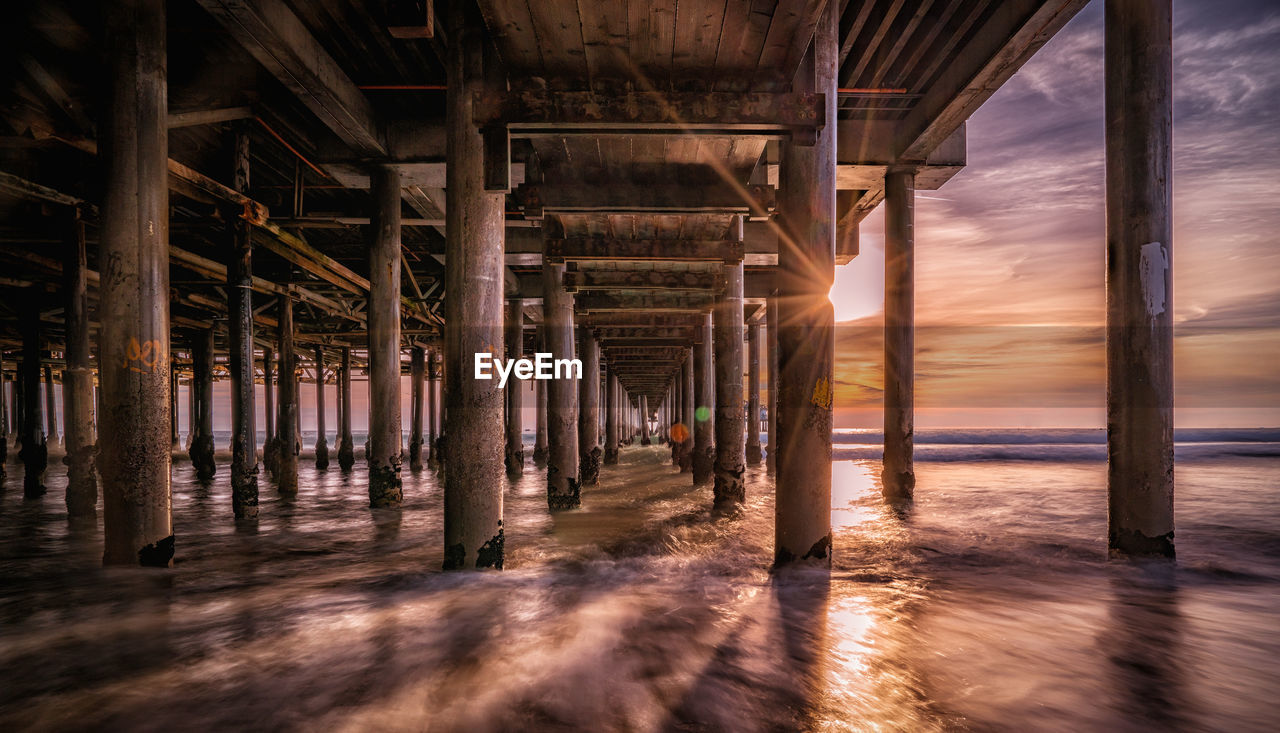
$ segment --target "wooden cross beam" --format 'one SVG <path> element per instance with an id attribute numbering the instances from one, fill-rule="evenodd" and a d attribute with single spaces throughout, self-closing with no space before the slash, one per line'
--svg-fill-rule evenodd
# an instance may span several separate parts
<path id="1" fill-rule="evenodd" d="M 544 259 L 550 262 L 605 260 L 737 262 L 743 259 L 744 247 L 742 242 L 717 240 L 661 239 L 573 238 L 545 239 L 544 246 Z"/>
<path id="2" fill-rule="evenodd" d="M 709 293 L 654 293 L 642 295 L 596 292 L 581 294 L 575 297 L 575 311 L 580 312 L 633 310 L 651 312 L 691 312 L 708 311 L 714 304 L 714 297 Z"/>
<path id="3" fill-rule="evenodd" d="M 687 185 L 676 183 L 664 186 L 638 184 L 625 181 L 611 181 L 606 184 L 575 182 L 537 184 L 525 183 L 516 188 L 515 195 L 525 209 L 526 217 L 538 218 L 548 211 L 563 212 L 647 213 L 654 212 L 687 213 L 746 213 L 754 219 L 765 218 L 776 206 L 776 188 L 763 184 L 743 185 L 721 181 L 704 185 Z"/>
<path id="4" fill-rule="evenodd" d="M 566 272 L 562 281 L 567 292 L 625 289 L 630 290 L 698 291 L 719 291 L 724 289 L 724 278 L 720 273 L 686 271 L 680 272 L 657 270 L 585 270 Z"/>

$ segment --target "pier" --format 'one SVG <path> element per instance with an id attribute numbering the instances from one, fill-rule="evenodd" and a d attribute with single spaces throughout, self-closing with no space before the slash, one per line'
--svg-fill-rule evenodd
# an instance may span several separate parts
<path id="1" fill-rule="evenodd" d="M 706 492 L 709 517 L 743 517 L 757 465 L 775 486 L 773 562 L 830 565 L 835 346 L 834 269 L 858 256 L 860 221 L 883 204 L 886 218 L 883 497 L 894 506 L 913 501 L 915 192 L 938 190 L 966 166 L 966 120 L 1085 4 L 1085 0 L 837 0 L 593 2 L 537 1 L 50 0 L 14 10 L 6 37 L 13 60 L 0 133 L 0 402 L 9 473 L 3 488 L 47 504 L 65 499 L 67 519 L 102 527 L 104 564 L 170 567 L 187 545 L 174 520 L 173 460 L 190 460 L 201 481 L 228 486 L 226 509 L 208 520 L 250 524 L 299 490 L 300 461 L 336 473 L 365 462 L 368 506 L 395 513 L 406 503 L 404 472 L 439 471 L 443 506 L 441 568 L 501 570 L 512 547 L 503 486 L 537 476 L 549 516 L 580 511 L 617 472 L 661 471 L 661 484 Z M 1113 555 L 1173 556 L 1171 1 L 1106 0 L 1106 221 L 1108 545 Z M 541 353 L 581 362 L 582 378 L 539 381 L 526 401 L 523 380 L 474 379 L 475 353 L 513 360 Z M 213 384 L 231 383 L 231 466 L 215 461 Z M 353 445 L 351 383 L 368 380 L 368 444 Z M 45 479 L 52 447 L 69 465 L 56 484 Z M 302 391 L 313 389 L 320 414 L 302 425 Z M 335 385 L 334 421 L 325 417 L 325 384 Z M 176 423 L 181 410 L 194 430 L 181 446 Z M 655 443 L 671 449 L 669 462 L 651 461 Z M 304 452 L 302 430 L 320 433 Z"/>

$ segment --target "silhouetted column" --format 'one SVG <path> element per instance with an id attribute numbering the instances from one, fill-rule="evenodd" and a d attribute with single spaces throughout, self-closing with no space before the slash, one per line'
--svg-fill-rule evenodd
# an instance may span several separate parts
<path id="1" fill-rule="evenodd" d="M 227 268 L 229 364 L 231 381 L 231 484 L 233 513 L 236 518 L 257 518 L 259 500 L 255 400 L 255 374 L 252 281 L 252 227 L 248 221 L 229 210 L 224 213 L 228 223 L 229 246 Z M 248 195 L 250 168 L 249 136 L 247 129 L 242 126 L 237 128 L 234 138 L 233 173 L 233 189 Z"/>
<path id="2" fill-rule="evenodd" d="M 599 445 L 599 354 L 596 342 L 588 327 L 578 325 L 578 357 L 581 361 L 583 370 L 579 385 L 578 420 L 579 485 L 583 487 L 598 485 L 599 479 L 601 452 Z"/>
<path id="3" fill-rule="evenodd" d="M 762 453 L 760 441 L 760 422 L 759 418 L 760 406 L 759 352 L 760 346 L 760 323 L 754 322 L 749 326 L 747 334 L 748 366 L 746 441 L 746 460 L 749 465 L 758 465 L 762 459 Z"/>
<path id="4" fill-rule="evenodd" d="M 33 287 L 26 291 L 20 311 L 23 347 L 21 364 L 23 396 L 23 427 L 22 444 L 19 457 L 24 464 L 24 497 L 28 499 L 38 498 L 47 492 L 43 482 L 48 460 L 48 450 L 44 434 L 44 404 L 41 399 L 41 353 L 40 291 Z"/>
<path id="5" fill-rule="evenodd" d="M 212 432 L 212 402 L 213 388 L 212 375 L 214 360 L 214 335 L 212 329 L 199 330 L 191 340 L 193 365 L 194 412 L 192 417 L 194 434 L 190 451 L 190 457 L 198 480 L 205 481 L 212 479 L 216 472 L 214 456 L 214 440 Z"/>
<path id="6" fill-rule="evenodd" d="M 9 439 L 11 416 L 9 409 L 10 401 L 7 394 L 7 376 L 5 372 L 5 363 L 3 350 L 0 350 L 0 483 L 7 479 L 7 463 L 9 448 Z"/>
<path id="7" fill-rule="evenodd" d="M 447 71 L 447 204 L 445 353 L 446 357 L 446 464 L 444 480 L 444 569 L 485 568 L 502 569 L 504 560 L 503 497 L 504 395 L 497 379 L 474 379 L 473 355 L 486 351 L 499 357 L 504 340 L 504 280 L 505 194 L 485 190 L 485 147 L 473 113 L 474 94 L 489 89 L 485 77 L 498 71 L 482 21 L 472 6 L 454 3 L 449 6 L 450 30 Z"/>
<path id="8" fill-rule="evenodd" d="M 198 430 L 198 407 L 197 403 L 198 399 L 198 391 L 196 387 L 194 367 L 188 380 L 188 429 L 186 445 L 186 449 L 189 453 L 197 436 Z"/>
<path id="9" fill-rule="evenodd" d="M 371 170 L 371 221 L 367 229 L 370 282 L 368 313 L 368 359 L 369 419 L 367 449 L 370 506 L 374 508 L 399 507 L 403 499 L 401 472 L 402 466 L 400 320 L 401 260 L 401 188 L 400 175 L 397 169 L 381 166 Z M 462 293 L 451 289 L 449 301 L 461 299 Z M 466 233 L 455 227 L 456 237 L 465 238 Z M 454 262 L 450 260 L 450 273 L 454 268 Z"/>
<path id="10" fill-rule="evenodd" d="M 547 393 L 548 451 L 548 502 L 551 510 L 577 508 L 580 504 L 580 487 L 578 481 L 577 388 L 573 379 L 553 379 L 545 382 Z M 545 347 L 554 359 L 574 359 L 573 296 L 563 289 L 564 265 L 544 262 L 543 269 Z"/>
<path id="11" fill-rule="evenodd" d="M 164 0 L 109 0 L 104 6 L 106 107 L 99 136 L 99 160 L 105 169 L 98 261 L 103 263 L 98 316 L 100 324 L 99 357 L 102 407 L 100 418 L 98 465 L 103 486 L 105 563 L 169 567 L 175 554 L 171 510 L 169 396 L 169 310 L 166 31 Z"/>
<path id="12" fill-rule="evenodd" d="M 884 439 L 883 488 L 886 498 L 892 501 L 909 501 L 912 497 L 915 483 L 913 461 L 914 343 L 914 170 L 893 168 L 885 177 L 885 247 L 886 251 L 885 314 Z"/>
<path id="13" fill-rule="evenodd" d="M 171 368 L 170 373 L 170 397 L 169 401 L 170 413 L 171 451 L 175 452 L 181 449 L 181 443 L 179 431 L 179 413 L 178 398 L 180 383 L 177 371 Z"/>
<path id="14" fill-rule="evenodd" d="M 292 301 L 289 295 L 279 295 L 277 302 L 279 358 L 278 369 L 278 446 L 276 479 L 279 492 L 286 495 L 295 495 L 298 490 L 298 461 L 299 445 L 297 439 L 299 417 L 297 399 L 298 391 Z"/>
<path id="15" fill-rule="evenodd" d="M 423 425 L 424 411 L 425 353 L 422 346 L 412 346 L 410 352 L 410 384 L 411 388 L 409 454 L 410 470 L 417 472 L 423 469 L 422 451 L 424 439 Z"/>
<path id="16" fill-rule="evenodd" d="M 712 314 L 705 314 L 703 325 L 697 329 L 695 336 L 694 355 L 694 384 L 695 396 L 694 449 L 692 467 L 694 486 L 712 483 L 715 458 L 714 435 L 714 382 L 712 345 Z"/>
<path id="17" fill-rule="evenodd" d="M 315 465 L 318 470 L 327 470 L 329 463 L 329 453 L 327 439 L 325 392 L 325 381 L 324 352 L 322 347 L 316 346 L 315 351 L 316 408 L 316 416 L 317 436 L 315 446 Z"/>
<path id="18" fill-rule="evenodd" d="M 831 436 L 833 412 L 834 311 L 828 296 L 834 279 L 836 143 L 833 126 L 820 129 L 815 145 L 806 146 L 787 139 L 780 143 L 779 196 L 780 250 L 777 276 L 778 294 L 778 445 L 775 522 L 775 562 L 780 564 L 807 558 L 829 566 L 831 555 Z M 836 118 L 838 50 L 838 5 L 830 2 L 819 19 L 813 40 L 796 76 L 794 90 L 824 94 L 826 119 Z"/>
<path id="19" fill-rule="evenodd" d="M 714 311 L 713 337 L 715 353 L 715 396 L 716 404 L 715 427 L 714 507 L 718 511 L 735 511 L 745 500 L 745 419 L 743 401 L 743 350 L 744 345 L 743 302 L 743 267 L 741 262 L 723 264 L 725 287 L 718 297 Z"/>
<path id="20" fill-rule="evenodd" d="M 265 435 L 263 447 L 263 467 L 273 476 L 277 475 L 279 448 L 278 432 L 276 422 L 277 416 L 274 397 L 276 392 L 274 373 L 275 369 L 275 358 L 274 351 L 271 346 L 263 346 L 263 355 L 264 413 L 265 419 Z"/>
<path id="21" fill-rule="evenodd" d="M 429 349 L 427 355 L 427 421 L 428 425 L 427 466 L 432 467 L 439 465 L 440 458 L 438 454 L 437 443 L 440 432 L 440 404 L 441 400 L 440 387 L 441 372 L 440 367 L 441 356 L 436 349 Z"/>
<path id="22" fill-rule="evenodd" d="M 646 446 L 651 444 L 650 429 L 650 414 L 648 404 L 648 399 L 646 393 L 639 396 L 640 404 L 640 425 L 641 445 Z"/>
<path id="23" fill-rule="evenodd" d="M 534 380 L 535 398 L 535 438 L 533 454 L 534 465 L 540 468 L 546 466 L 548 451 L 547 411 L 548 403 L 548 391 L 544 380 Z M 538 326 L 540 347 L 538 348 L 545 349 L 542 338 L 543 326 Z"/>
<path id="24" fill-rule="evenodd" d="M 349 471 L 353 468 L 355 460 L 352 429 L 351 386 L 352 377 L 351 370 L 351 351 L 349 347 L 343 347 L 341 353 L 340 398 L 341 414 L 339 422 L 340 433 L 338 443 L 338 459 L 341 470 Z"/>
<path id="25" fill-rule="evenodd" d="M 681 450 L 680 473 L 692 473 L 693 465 L 695 447 L 695 439 L 694 435 L 696 419 L 696 414 L 694 376 L 694 354 L 693 349 L 688 349 L 680 375 L 684 383 L 682 393 L 683 397 L 682 422 L 686 429 Z"/>
<path id="26" fill-rule="evenodd" d="M 778 298 L 774 295 L 770 295 L 766 302 L 767 333 L 768 385 L 768 400 L 766 463 L 767 472 L 775 472 L 779 445 L 777 440 L 778 384 L 777 374 L 778 370 Z"/>
<path id="27" fill-rule="evenodd" d="M 606 409 L 605 446 L 603 456 L 604 465 L 616 465 L 619 460 L 618 400 L 618 381 L 612 367 L 609 367 L 606 379 L 606 394 L 605 401 Z"/>
<path id="28" fill-rule="evenodd" d="M 1108 0 L 1105 5 L 1105 51 L 1107 288 L 1108 540 L 1112 555 L 1174 556 L 1173 340 L 1171 191 L 1172 187 L 1172 4 L 1170 0 Z"/>
<path id="29" fill-rule="evenodd" d="M 94 401 L 87 298 L 85 227 L 78 210 L 69 211 L 67 237 L 65 243 L 63 269 L 63 288 L 66 338 L 65 365 L 62 376 L 65 426 L 65 463 L 68 467 L 68 481 L 65 498 L 69 520 L 96 518 L 97 486 L 94 454 L 93 415 Z"/>
<path id="30" fill-rule="evenodd" d="M 46 407 L 47 420 L 46 445 L 55 446 L 60 445 L 60 438 L 56 410 L 56 400 L 52 365 L 44 364 L 44 396 Z"/>
<path id="31" fill-rule="evenodd" d="M 523 474 L 524 460 L 522 429 L 522 394 L 523 382 L 512 374 L 506 384 L 506 438 L 504 459 L 508 476 L 515 478 Z M 512 298 L 507 301 L 506 325 L 507 329 L 505 338 L 507 359 L 514 361 L 522 357 L 523 351 L 523 308 L 521 298 Z"/>

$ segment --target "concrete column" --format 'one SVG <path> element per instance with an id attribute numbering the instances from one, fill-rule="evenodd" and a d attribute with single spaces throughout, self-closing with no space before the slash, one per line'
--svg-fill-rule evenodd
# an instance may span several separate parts
<path id="1" fill-rule="evenodd" d="M 425 352 L 422 346 L 413 346 L 410 351 L 410 385 L 411 389 L 410 412 L 410 433 L 408 449 L 410 469 L 416 473 L 424 468 L 422 453 L 424 438 L 424 405 L 425 371 Z"/>
<path id="2" fill-rule="evenodd" d="M 69 520 L 96 518 L 97 489 L 93 419 L 94 396 L 93 391 L 94 376 L 91 358 L 87 296 L 85 227 L 78 210 L 72 210 L 68 217 L 68 235 L 65 242 L 63 270 L 63 287 L 66 334 L 66 364 L 62 375 L 65 425 L 65 462 L 68 467 L 68 482 L 65 497 Z"/>
<path id="3" fill-rule="evenodd" d="M 715 428 L 714 507 L 717 512 L 732 512 L 737 510 L 745 500 L 745 418 L 743 400 L 744 332 L 743 267 L 741 262 L 723 264 L 725 287 L 717 299 L 714 311 L 713 340 L 715 352 Z"/>
<path id="4" fill-rule="evenodd" d="M 24 498 L 33 499 L 42 496 L 47 490 L 43 482 L 48 462 L 48 450 L 44 433 L 44 404 L 41 399 L 41 345 L 42 337 L 40 318 L 40 293 L 33 287 L 26 292 L 20 312 L 23 347 L 21 364 L 23 395 L 23 426 L 22 445 L 19 456 L 24 465 Z"/>
<path id="5" fill-rule="evenodd" d="M 682 420 L 685 430 L 681 452 L 680 469 L 681 473 L 691 473 L 693 469 L 696 418 L 695 413 L 694 358 L 693 349 L 689 349 L 681 371 L 681 377 L 684 383 L 682 391 L 683 401 L 682 412 L 683 416 Z"/>
<path id="6" fill-rule="evenodd" d="M 274 351 L 271 346 L 264 346 L 263 354 L 264 413 L 265 419 L 265 435 L 263 447 L 263 467 L 273 476 L 277 473 L 279 448 L 278 433 L 276 423 L 276 410 L 274 402 L 275 390 L 275 358 Z"/>
<path id="7" fill-rule="evenodd" d="M 642 394 L 639 399 L 640 401 L 640 423 L 641 445 L 647 446 L 651 444 L 650 431 L 650 420 L 651 414 L 649 410 L 647 395 Z"/>
<path id="8" fill-rule="evenodd" d="M 548 503 L 551 510 L 571 509 L 580 506 L 580 486 L 578 482 L 577 389 L 574 379 L 554 379 L 545 382 L 547 395 L 548 451 Z M 544 321 L 546 348 L 554 359 L 574 359 L 574 339 L 573 296 L 565 292 L 563 286 L 564 264 L 543 263 Z"/>
<path id="9" fill-rule="evenodd" d="M 884 458 L 882 480 L 885 497 L 893 502 L 911 501 L 915 483 L 913 463 L 914 341 L 914 171 L 907 169 L 893 169 L 886 175 L 885 194 L 885 240 L 886 256 L 885 308 Z"/>
<path id="10" fill-rule="evenodd" d="M 1108 543 L 1112 556 L 1174 556 L 1173 332 L 1171 187 L 1172 87 L 1171 0 L 1108 0 L 1105 5 L 1105 92 L 1107 280 Z"/>
<path id="11" fill-rule="evenodd" d="M 748 366 L 746 440 L 746 460 L 749 465 L 757 465 L 763 460 L 760 440 L 760 422 L 759 418 L 760 406 L 760 367 L 759 358 L 761 325 L 755 321 L 747 328 L 747 360 Z"/>
<path id="12" fill-rule="evenodd" d="M 522 396 L 523 382 L 512 375 L 508 380 L 506 387 L 506 436 L 504 460 L 508 476 L 515 478 L 523 474 L 524 460 L 522 425 Z M 509 360 L 516 360 L 523 356 L 523 309 L 522 302 L 518 297 L 507 300 L 506 327 L 506 355 Z"/>
<path id="13" fill-rule="evenodd" d="M 766 470 L 771 473 L 775 471 L 779 444 L 777 440 L 778 384 L 778 298 L 771 294 L 766 301 L 767 334 L 768 386 L 768 400 Z"/>
<path id="14" fill-rule="evenodd" d="M 7 390 L 4 357 L 3 350 L 0 350 L 0 483 L 7 479 L 7 464 L 9 448 L 10 416 L 9 407 L 10 402 L 7 397 Z"/>
<path id="15" fill-rule="evenodd" d="M 214 456 L 215 449 L 212 431 L 212 401 L 213 389 L 212 376 L 214 360 L 214 335 L 212 329 L 205 328 L 195 333 L 190 344 L 193 363 L 193 380 L 194 408 L 192 419 L 194 436 L 189 453 L 198 480 L 207 482 L 212 479 L 216 472 Z"/>
<path id="16" fill-rule="evenodd" d="M 352 431 L 351 386 L 352 377 L 351 370 L 351 351 L 349 347 L 343 347 L 341 353 L 341 370 L 339 388 L 340 392 L 339 401 L 341 408 L 338 445 L 338 459 L 341 470 L 350 471 L 354 465 L 354 444 Z"/>
<path id="17" fill-rule="evenodd" d="M 692 462 L 693 481 L 695 486 L 712 483 L 715 459 L 714 434 L 714 395 L 715 391 L 713 365 L 712 314 L 705 314 L 703 324 L 696 332 L 694 349 L 694 387 L 695 393 L 694 450 Z"/>
<path id="18" fill-rule="evenodd" d="M 402 454 L 400 377 L 401 373 L 400 345 L 401 233 L 401 188 L 399 172 L 394 168 L 378 167 L 371 171 L 372 220 L 366 231 L 369 251 L 370 293 L 368 308 L 369 416 L 368 438 L 369 494 L 371 508 L 400 507 L 403 497 L 401 476 Z M 458 228 L 454 228 L 459 237 L 466 234 Z M 450 273 L 454 268 L 454 261 L 450 260 Z"/>
<path id="19" fill-rule="evenodd" d="M 188 429 L 186 445 L 186 449 L 189 453 L 197 436 L 198 414 L 199 410 L 197 405 L 198 395 L 193 367 L 190 377 L 188 379 Z"/>
<path id="20" fill-rule="evenodd" d="M 299 445 L 297 437 L 299 417 L 297 399 L 298 392 L 294 335 L 292 301 L 289 295 L 279 295 L 277 308 L 279 356 L 278 391 L 278 446 L 276 479 L 279 493 L 287 495 L 296 495 L 298 488 L 298 461 Z"/>
<path id="21" fill-rule="evenodd" d="M 606 378 L 606 413 L 605 446 L 603 460 L 605 465 L 616 465 L 619 460 L 619 449 L 618 398 L 619 386 L 617 377 L 612 368 L 610 368 Z"/>
<path id="22" fill-rule="evenodd" d="M 52 366 L 47 364 L 44 367 L 44 395 L 47 419 L 46 444 L 55 446 L 60 444 L 56 408 L 56 401 Z"/>
<path id="23" fill-rule="evenodd" d="M 439 463 L 437 441 L 439 437 L 440 415 L 440 355 L 436 349 L 430 349 L 427 354 L 427 415 L 426 420 L 428 424 L 427 445 L 427 466 L 435 468 Z"/>
<path id="24" fill-rule="evenodd" d="M 100 416 L 98 465 L 103 486 L 105 563 L 169 567 L 175 550 L 171 513 L 169 395 L 169 312 L 166 36 L 165 0 L 109 0 L 105 4 L 106 109 L 99 137 L 99 156 L 104 169 L 99 255 L 103 270 L 98 315 L 101 324 L 99 350 L 102 410 Z"/>
<path id="25" fill-rule="evenodd" d="M 252 226 L 229 210 L 227 215 L 230 244 L 227 269 L 229 360 L 231 383 L 232 462 L 231 469 L 232 507 L 235 518 L 254 518 L 258 516 L 258 469 L 256 439 L 254 338 L 252 291 Z M 234 138 L 233 189 L 247 194 L 249 190 L 249 136 L 246 129 L 239 128 Z"/>
<path id="26" fill-rule="evenodd" d="M 476 352 L 501 354 L 504 341 L 504 277 L 505 195 L 485 190 L 484 142 L 473 117 L 473 95 L 488 88 L 485 76 L 497 70 L 481 19 L 460 2 L 449 5 L 450 31 L 447 77 L 447 169 L 446 316 L 446 462 L 444 496 L 444 569 L 487 568 L 501 570 L 504 563 L 503 499 L 504 396 L 497 379 L 475 380 L 473 362 Z"/>
<path id="27" fill-rule="evenodd" d="M 547 466 L 547 382 L 540 380 L 534 380 L 534 466 L 542 467 Z M 538 348 L 544 351 L 547 347 L 543 326 L 538 326 Z"/>
<path id="28" fill-rule="evenodd" d="M 181 445 L 179 430 L 179 409 L 178 404 L 179 380 L 177 371 L 170 369 L 170 398 L 169 402 L 170 414 L 171 451 L 175 452 L 179 450 Z"/>
<path id="29" fill-rule="evenodd" d="M 807 558 L 829 566 L 831 554 L 831 435 L 833 411 L 834 309 L 827 297 L 834 278 L 836 141 L 833 128 L 825 128 L 811 147 L 784 140 L 781 144 L 779 216 L 786 246 L 780 246 L 778 277 L 779 353 L 777 438 L 782 449 L 777 458 L 775 526 L 775 562 L 779 564 Z M 835 118 L 838 56 L 838 5 L 830 2 L 817 23 L 814 39 L 796 77 L 795 90 L 824 93 L 827 119 Z"/>
<path id="30" fill-rule="evenodd" d="M 578 326 L 578 354 L 583 366 L 583 372 L 579 384 L 578 434 L 579 450 L 579 485 L 583 487 L 599 485 L 601 450 L 599 446 L 599 399 L 600 395 L 599 362 L 599 351 L 594 337 L 587 326 Z"/>
<path id="31" fill-rule="evenodd" d="M 318 470 L 327 470 L 329 463 L 329 453 L 327 439 L 325 392 L 325 384 L 324 349 L 318 345 L 315 349 L 316 422 L 317 436 L 315 446 L 315 465 Z"/>

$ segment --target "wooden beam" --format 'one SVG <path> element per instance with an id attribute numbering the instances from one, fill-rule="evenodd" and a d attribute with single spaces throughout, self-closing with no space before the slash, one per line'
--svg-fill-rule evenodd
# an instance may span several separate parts
<path id="1" fill-rule="evenodd" d="M 252 56 L 319 118 L 322 123 L 357 154 L 369 157 L 384 157 L 387 152 L 382 132 L 369 102 L 340 66 L 325 50 L 288 6 L 280 0 L 197 0 Z"/>
<path id="2" fill-rule="evenodd" d="M 599 327 L 594 329 L 595 334 L 600 341 L 614 341 L 638 339 L 673 339 L 680 340 L 693 339 L 696 334 L 696 327 L 660 327 L 638 326 L 621 326 L 617 327 Z"/>
<path id="3" fill-rule="evenodd" d="M 655 239 L 576 238 L 556 238 L 544 240 L 544 257 L 551 262 L 606 260 L 629 260 L 652 261 L 656 260 L 724 262 L 741 260 L 744 252 L 744 243 L 722 240 Z"/>
<path id="4" fill-rule="evenodd" d="M 254 116 L 252 108 L 247 106 L 234 107 L 187 111 L 168 114 L 167 127 L 172 129 L 212 124 L 251 118 Z"/>

